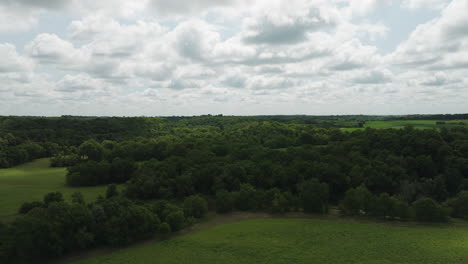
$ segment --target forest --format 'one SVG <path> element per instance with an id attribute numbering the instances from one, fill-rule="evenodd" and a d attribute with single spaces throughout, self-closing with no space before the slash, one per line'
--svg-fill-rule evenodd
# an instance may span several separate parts
<path id="1" fill-rule="evenodd" d="M 344 217 L 361 217 L 385 221 L 450 222 L 454 219 L 468 219 L 468 128 L 458 127 L 419 129 L 409 126 L 399 129 L 362 128 L 365 122 L 376 120 L 397 120 L 402 117 L 352 116 L 267 116 L 242 117 L 216 116 L 150 118 L 82 117 L 65 116 L 54 118 L 28 117 L 0 117 L 0 167 L 7 168 L 39 158 L 51 157 L 51 166 L 67 168 L 66 185 L 76 187 L 106 185 L 106 193 L 94 201 L 86 201 L 78 190 L 69 201 L 59 192 L 44 194 L 43 200 L 26 202 L 18 210 L 18 215 L 14 220 L 0 223 L 0 262 L 14 263 L 60 257 L 77 251 L 103 246 L 122 246 L 156 235 L 164 236 L 201 221 L 210 210 L 221 214 L 237 211 L 267 212 L 273 214 L 284 214 L 288 212 L 303 212 L 309 214 L 327 214 L 332 208 Z M 427 116 L 426 119 L 459 120 L 465 116 Z M 349 131 L 342 128 L 360 128 Z"/>

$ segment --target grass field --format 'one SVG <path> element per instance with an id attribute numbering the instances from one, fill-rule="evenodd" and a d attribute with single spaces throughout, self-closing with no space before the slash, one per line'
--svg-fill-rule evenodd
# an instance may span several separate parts
<path id="1" fill-rule="evenodd" d="M 50 159 L 40 159 L 17 167 L 6 169 L 0 169 L 0 219 L 7 219 L 13 217 L 23 202 L 28 202 L 38 200 L 42 200 L 43 196 L 49 192 L 58 191 L 62 192 L 67 200 L 73 192 L 81 191 L 87 201 L 92 201 L 100 194 L 104 194 L 105 186 L 86 188 L 73 188 L 65 186 L 65 180 L 66 168 L 49 168 Z"/>
<path id="2" fill-rule="evenodd" d="M 395 120 L 385 121 L 367 121 L 364 126 L 364 128 L 342 128 L 343 131 L 352 131 L 366 128 L 367 127 L 371 128 L 384 129 L 392 128 L 395 129 L 400 129 L 406 126 L 410 125 L 417 129 L 432 129 L 436 128 L 438 129 L 444 127 L 448 128 L 455 127 L 468 127 L 468 126 L 464 125 L 460 125 L 459 123 L 463 123 L 468 124 L 466 120 L 447 121 L 442 125 L 438 125 L 435 123 L 439 120 Z"/>
<path id="3" fill-rule="evenodd" d="M 459 227 L 433 227 L 421 226 L 411 227 L 393 226 L 388 224 L 364 223 L 339 219 L 333 220 L 275 218 L 250 220 L 216 226 L 205 230 L 164 241 L 138 247 L 125 249 L 114 253 L 72 263 L 77 264 L 126 264 L 161 263 L 168 264 L 175 263 L 179 264 L 190 263 L 233 263 L 263 263 L 274 264 L 278 263 L 337 264 L 398 264 L 445 264 L 468 263 L 468 229 Z"/>

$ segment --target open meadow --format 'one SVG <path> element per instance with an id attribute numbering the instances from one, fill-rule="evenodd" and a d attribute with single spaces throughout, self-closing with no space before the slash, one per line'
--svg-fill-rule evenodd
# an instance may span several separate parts
<path id="1" fill-rule="evenodd" d="M 63 193 L 65 199 L 68 199 L 72 193 L 79 191 L 84 195 L 85 199 L 89 202 L 93 200 L 100 194 L 104 194 L 106 186 L 79 188 L 66 187 L 65 182 L 66 168 L 53 168 L 49 167 L 50 159 L 39 159 L 16 167 L 5 169 L 0 169 L 0 219 L 8 219 L 16 215 L 19 208 L 24 202 L 41 201 L 46 193 L 58 191 Z"/>
<path id="2" fill-rule="evenodd" d="M 356 263 L 363 264 L 400 263 L 423 264 L 468 263 L 468 229 L 464 228 L 444 226 L 425 226 L 421 225 L 408 227 L 389 224 L 365 223 L 354 221 L 337 219 L 333 220 L 278 218 L 249 220 L 217 226 L 198 232 L 163 241 L 132 248 L 124 249 L 109 255 L 105 255 L 76 262 L 73 264 L 85 264 L 162 263 L 166 264 L 175 263 L 179 264 L 188 263 L 266 263 L 270 264 L 281 263 L 292 263 L 325 264 Z"/>

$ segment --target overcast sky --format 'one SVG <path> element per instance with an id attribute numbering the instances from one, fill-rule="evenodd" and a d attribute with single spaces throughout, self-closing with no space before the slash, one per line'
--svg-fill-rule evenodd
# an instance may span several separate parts
<path id="1" fill-rule="evenodd" d="M 117 115 L 124 116 L 145 115 L 149 116 L 217 114 L 251 115 L 262 114 L 375 114 L 468 113 L 468 0 L 213 0 L 0 0 L 0 115 Z"/>

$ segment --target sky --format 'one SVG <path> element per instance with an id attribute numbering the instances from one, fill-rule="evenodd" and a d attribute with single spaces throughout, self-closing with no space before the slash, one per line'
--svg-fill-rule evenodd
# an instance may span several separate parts
<path id="1" fill-rule="evenodd" d="M 190 0 L 98 0 L 0 0 L 0 115 L 31 115 L 50 116 L 73 115 L 114 116 L 161 116 L 217 114 L 232 115 L 289 115 L 293 114 L 326 115 L 359 114 L 382 115 L 456 113 L 468 113 L 468 0 Z"/>

